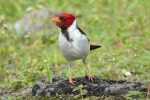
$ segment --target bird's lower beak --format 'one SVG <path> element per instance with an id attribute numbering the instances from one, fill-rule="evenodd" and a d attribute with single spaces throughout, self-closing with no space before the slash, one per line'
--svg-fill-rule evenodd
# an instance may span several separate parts
<path id="1" fill-rule="evenodd" d="M 59 17 L 57 17 L 50 20 L 55 23 L 60 23 L 61 21 Z"/>

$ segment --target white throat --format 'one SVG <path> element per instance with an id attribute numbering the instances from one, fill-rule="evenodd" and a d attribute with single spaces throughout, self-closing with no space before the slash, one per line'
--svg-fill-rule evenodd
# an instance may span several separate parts
<path id="1" fill-rule="evenodd" d="M 74 22 L 73 22 L 71 26 L 70 24 L 70 27 L 68 29 L 69 32 L 71 32 L 75 29 L 77 28 L 76 21 L 75 19 Z"/>

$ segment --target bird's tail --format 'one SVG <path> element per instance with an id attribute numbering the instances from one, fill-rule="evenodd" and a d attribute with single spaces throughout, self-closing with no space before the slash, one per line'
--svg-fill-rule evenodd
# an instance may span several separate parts
<path id="1" fill-rule="evenodd" d="M 90 45 L 90 50 L 94 50 L 101 47 L 100 45 Z"/>

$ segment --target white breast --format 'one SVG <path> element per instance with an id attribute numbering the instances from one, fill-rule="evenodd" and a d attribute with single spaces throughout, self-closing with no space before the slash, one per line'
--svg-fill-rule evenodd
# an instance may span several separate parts
<path id="1" fill-rule="evenodd" d="M 69 36 L 73 41 L 69 42 L 66 38 L 61 32 L 59 36 L 58 43 L 59 47 L 63 55 L 66 59 L 66 60 L 70 61 L 84 58 L 87 56 L 90 51 L 90 47 L 87 37 L 83 34 L 81 34 L 79 30 L 76 27 L 76 21 L 74 21 L 74 23 L 68 28 Z"/>

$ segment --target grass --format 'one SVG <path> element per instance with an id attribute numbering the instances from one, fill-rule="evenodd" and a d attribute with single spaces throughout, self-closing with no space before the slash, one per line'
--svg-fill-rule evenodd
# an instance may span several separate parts
<path id="1" fill-rule="evenodd" d="M 10 0 L 6 1 L 4 0 L 0 0 L 0 65 L 0 89 L 5 90 L 11 91 L 15 91 L 21 88 L 32 86 L 35 81 L 43 81 L 47 80 L 51 81 L 51 79 L 54 75 L 63 76 L 67 76 L 67 69 L 68 71 L 67 63 L 61 54 L 58 48 L 57 43 L 58 34 L 51 36 L 44 34 L 35 34 L 27 37 L 24 44 L 20 43 L 20 40 L 12 26 L 18 19 L 30 12 L 42 8 L 50 8 L 57 11 L 72 13 L 78 16 L 78 25 L 85 31 L 91 42 L 101 44 L 102 48 L 94 51 L 89 55 L 88 60 L 93 74 L 101 76 L 106 79 L 137 81 L 146 83 L 150 82 L 150 29 L 150 13 L 149 0 L 114 0 L 116 1 L 108 0 L 86 0 L 88 1 L 70 0 L 63 1 L 59 0 L 37 0 L 33 2 L 32 0 L 22 1 L 24 0 Z M 85 70 L 81 61 L 77 61 L 72 69 L 73 76 L 85 76 Z M 123 71 L 124 70 L 134 73 L 131 77 L 125 77 Z M 33 47 L 31 48 L 28 46 L 33 42 Z"/>

